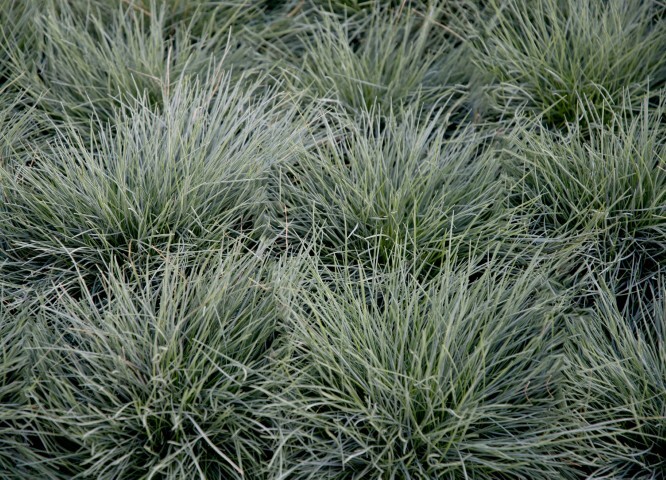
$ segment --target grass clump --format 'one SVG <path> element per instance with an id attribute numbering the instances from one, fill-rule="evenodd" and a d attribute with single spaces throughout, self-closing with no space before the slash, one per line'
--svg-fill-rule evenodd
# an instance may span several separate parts
<path id="1" fill-rule="evenodd" d="M 45 7 L 35 14 L 31 26 L 34 43 L 27 48 L 9 52 L 12 77 L 50 122 L 64 122 L 67 127 L 78 125 L 83 136 L 91 132 L 90 123 L 98 119 L 103 123 L 114 121 L 116 111 L 137 98 L 142 98 L 157 109 L 163 106 L 164 93 L 184 76 L 205 75 L 212 63 L 225 57 L 224 38 L 211 29 L 201 32 L 198 38 L 187 28 L 180 28 L 171 34 L 166 19 L 166 9 L 154 8 L 150 16 L 135 8 L 125 8 L 121 1 L 107 15 L 90 5 L 85 8 L 85 15 L 67 2 L 46 2 Z"/>
<path id="2" fill-rule="evenodd" d="M 327 134 L 310 153 L 287 164 L 279 171 L 277 198 L 284 212 L 283 236 L 295 242 L 311 240 L 313 232 L 322 231 L 321 237 L 316 239 L 324 255 L 335 256 L 346 251 L 367 259 L 377 255 L 385 262 L 396 247 L 409 245 L 414 252 L 410 259 L 432 265 L 440 262 L 451 249 L 464 257 L 470 248 L 492 248 L 500 237 L 505 238 L 515 229 L 511 226 L 506 203 L 508 197 L 500 176 L 498 159 L 486 146 L 487 136 L 467 127 L 449 138 L 447 121 L 442 114 L 434 112 L 425 117 L 414 111 L 402 111 L 400 118 L 389 111 L 383 116 L 373 109 L 351 122 L 346 122 L 340 132 L 329 126 Z"/>
<path id="3" fill-rule="evenodd" d="M 134 261 L 134 255 L 155 255 L 177 245 L 186 246 L 192 251 L 214 249 L 228 236 L 248 236 L 265 208 L 266 177 L 272 164 L 290 155 L 293 132 L 287 115 L 275 116 L 274 100 L 270 97 L 254 98 L 253 90 L 232 85 L 229 75 L 218 72 L 216 81 L 204 85 L 183 80 L 166 98 L 164 111 L 155 113 L 145 101 L 135 103 L 131 111 L 119 113 L 114 129 L 99 129 L 98 141 L 91 150 L 75 131 L 63 135 L 50 151 L 37 155 L 33 165 L 1 170 L 0 240 L 5 245 L 1 255 L 7 260 L 6 271 L 21 276 L 57 276 L 63 283 L 82 275 L 96 277 L 112 259 Z"/>
<path id="4" fill-rule="evenodd" d="M 419 17 L 409 7 L 399 14 L 389 7 L 375 6 L 360 22 L 347 21 L 328 14 L 322 16 L 303 39 L 304 49 L 286 74 L 292 91 L 302 95 L 305 103 L 321 101 L 334 104 L 352 115 L 376 108 L 387 113 L 394 105 L 411 104 L 422 104 L 430 108 L 448 93 L 456 92 L 456 88 L 451 86 L 458 81 L 453 44 L 442 37 L 432 21 L 436 9 L 432 8 Z"/>
<path id="5" fill-rule="evenodd" d="M 573 246 L 579 251 L 571 260 L 581 266 L 586 262 L 595 262 L 595 272 L 611 272 L 628 289 L 643 286 L 665 266 L 666 210 L 666 152 L 659 120 L 663 114 L 663 101 L 659 108 L 650 109 L 646 102 L 639 116 L 609 113 L 614 117 L 607 124 L 598 120 L 588 122 L 585 128 L 572 127 L 567 133 L 547 131 L 543 128 L 514 130 L 514 143 L 510 148 L 506 166 L 516 180 L 514 195 L 515 201 L 531 224 L 532 235 L 537 240 L 550 243 L 555 250 Z"/>
<path id="6" fill-rule="evenodd" d="M 279 449 L 272 465 L 281 478 L 308 479 L 397 478 L 426 479 L 573 478 L 572 471 L 562 459 L 567 452 L 558 440 L 562 419 L 558 417 L 562 399 L 558 391 L 561 360 L 557 353 L 560 345 L 558 304 L 563 302 L 550 292 L 542 273 L 533 266 L 518 277 L 495 269 L 494 262 L 480 268 L 441 266 L 439 277 L 422 284 L 413 270 L 401 269 L 368 277 L 351 274 L 345 269 L 331 280 L 323 280 L 316 260 L 307 260 L 300 274 L 301 285 L 287 297 L 289 347 L 282 365 L 286 384 L 277 413 Z"/>
<path id="7" fill-rule="evenodd" d="M 46 464 L 63 470 L 73 478 L 117 479 L 122 478 L 255 478 L 269 452 L 263 425 L 256 414 L 267 401 L 259 386 L 264 380 L 267 355 L 275 329 L 275 305 L 269 288 L 270 264 L 238 245 L 230 245 L 226 252 L 201 256 L 195 265 L 169 255 L 159 269 L 139 269 L 129 276 L 116 267 L 108 274 L 106 304 L 100 308 L 89 291 L 79 301 L 64 294 L 57 305 L 45 305 L 38 320 L 43 325 L 34 332 L 31 365 L 33 383 L 28 392 L 31 410 L 47 455 Z"/>
<path id="8" fill-rule="evenodd" d="M 609 99 L 617 110 L 622 107 L 626 89 L 637 102 L 651 90 L 661 88 L 666 80 L 666 63 L 661 53 L 666 47 L 666 23 L 657 19 L 661 2 L 636 0 L 547 0 L 539 2 L 528 0 L 513 0 L 508 2 L 490 1 L 492 15 L 480 36 L 474 43 L 474 62 L 496 82 L 488 88 L 493 103 L 498 111 L 511 114 L 519 110 L 525 110 L 539 117 L 549 126 L 559 128 L 580 119 L 583 99 L 600 111 Z"/>
<path id="9" fill-rule="evenodd" d="M 666 478 L 666 293 L 662 277 L 652 303 L 643 305 L 629 320 L 618 307 L 615 298 L 618 293 L 613 285 L 597 283 L 597 303 L 582 315 L 569 321 L 570 332 L 567 350 L 567 399 L 571 402 L 572 416 L 580 421 L 580 430 L 585 432 L 585 441 L 580 443 L 582 458 L 589 463 L 589 478 L 610 479 L 624 478 L 657 480 Z"/>

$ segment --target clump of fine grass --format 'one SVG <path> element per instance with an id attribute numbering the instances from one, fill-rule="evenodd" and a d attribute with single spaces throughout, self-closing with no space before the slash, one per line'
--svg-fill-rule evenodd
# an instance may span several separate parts
<path id="1" fill-rule="evenodd" d="M 629 0 L 548 0 L 537 2 L 526 0 L 515 0 L 504 2 L 492 0 L 490 9 L 495 13 L 488 20 L 487 27 L 475 41 L 473 58 L 480 70 L 488 74 L 494 82 L 488 89 L 493 104 L 498 111 L 511 114 L 520 109 L 538 116 L 551 127 L 563 127 L 568 122 L 576 122 L 581 116 L 581 99 L 586 99 L 589 104 L 602 110 L 609 99 L 615 109 L 622 108 L 625 89 L 637 101 L 650 90 L 661 88 L 666 80 L 666 63 L 662 54 L 666 46 L 666 23 L 656 20 L 657 9 L 662 8 L 657 1 Z"/>
<path id="2" fill-rule="evenodd" d="M 76 124 L 84 135 L 92 132 L 90 124 L 98 119 L 103 123 L 113 121 L 116 110 L 138 98 L 143 98 L 156 108 L 163 106 L 164 91 L 172 87 L 184 76 L 205 75 L 215 61 L 226 57 L 227 65 L 233 64 L 232 57 L 237 54 L 233 48 L 225 49 L 224 31 L 216 31 L 213 24 L 196 37 L 185 25 L 170 33 L 166 17 L 166 8 L 154 7 L 148 16 L 142 9 L 128 7 L 122 2 L 116 3 L 107 16 L 90 4 L 83 15 L 75 6 L 65 2 L 46 2 L 44 8 L 34 14 L 31 26 L 33 41 L 25 49 L 12 44 L 5 46 L 6 55 L 10 56 L 9 69 L 13 78 L 50 122 L 62 122 L 67 129 Z"/>
<path id="3" fill-rule="evenodd" d="M 533 265 L 517 277 L 490 263 L 482 267 L 442 265 L 439 276 L 425 284 L 416 279 L 418 273 L 402 265 L 390 272 L 374 272 L 370 278 L 344 268 L 330 279 L 322 279 L 318 259 L 307 259 L 298 274 L 299 285 L 285 293 L 289 346 L 283 353 L 284 390 L 274 408 L 279 448 L 271 466 L 280 478 L 307 479 L 395 478 L 482 479 L 511 478 L 531 479 L 576 478 L 565 459 L 566 447 L 559 441 L 563 430 L 559 409 L 562 402 L 558 389 L 560 373 L 559 345 L 560 299 L 550 292 L 543 273 Z"/>
<path id="4" fill-rule="evenodd" d="M 567 400 L 570 404 L 571 417 L 579 422 L 579 430 L 585 432 L 585 439 L 579 443 L 579 454 L 587 465 L 590 479 L 630 479 L 658 480 L 666 478 L 666 291 L 663 276 L 650 303 L 641 305 L 630 319 L 617 306 L 616 297 L 619 293 L 616 286 L 597 282 L 596 304 L 579 316 L 570 318 L 567 346 Z"/>
<path id="5" fill-rule="evenodd" d="M 70 478 L 160 478 L 173 479 L 256 478 L 270 451 L 265 428 L 256 414 L 268 402 L 259 387 L 265 379 L 268 350 L 275 332 L 275 303 L 271 292 L 270 265 L 263 257 L 238 245 L 197 257 L 196 263 L 169 254 L 158 268 L 139 268 L 130 274 L 115 266 L 106 277 L 106 303 L 100 307 L 89 291 L 77 300 L 64 293 L 56 304 L 44 304 L 37 319 L 41 324 L 32 337 L 31 375 L 34 380 L 27 393 L 35 430 L 46 452 L 44 465 L 67 473 Z"/>
<path id="6" fill-rule="evenodd" d="M 658 107 L 651 107 L 645 102 L 639 115 L 618 114 L 606 109 L 607 121 L 590 114 L 584 128 L 573 126 L 565 133 L 548 131 L 542 127 L 516 129 L 511 133 L 515 141 L 508 150 L 507 169 L 515 179 L 514 199 L 530 226 L 534 241 L 550 243 L 554 251 L 574 246 L 579 252 L 571 258 L 573 272 L 585 263 L 593 262 L 596 273 L 607 272 L 625 286 L 624 296 L 631 289 L 638 291 L 663 268 L 666 232 L 666 147 L 660 122 L 664 109 L 663 99 Z"/>
<path id="7" fill-rule="evenodd" d="M 375 5 L 367 15 L 347 20 L 325 13 L 319 16 L 316 23 L 303 38 L 304 52 L 297 57 L 286 73 L 289 89 L 302 97 L 305 103 L 322 101 L 332 103 L 352 114 L 359 114 L 375 107 L 386 113 L 393 106 L 418 103 L 430 108 L 446 95 L 456 91 L 452 86 L 459 80 L 453 43 L 441 36 L 432 19 L 436 11 L 433 6 L 419 17 L 411 8 L 399 9 Z"/>
<path id="8" fill-rule="evenodd" d="M 146 100 L 134 103 L 131 109 L 119 113 L 112 129 L 98 124 L 97 140 L 91 148 L 76 130 L 62 135 L 50 150 L 36 153 L 32 164 L 0 169 L 0 241 L 3 246 L 0 258 L 8 261 L 2 271 L 20 279 L 54 277 L 65 283 L 81 276 L 95 279 L 113 257 L 133 262 L 135 255 L 157 255 L 175 245 L 185 246 L 192 251 L 214 248 L 228 236 L 248 237 L 265 208 L 266 180 L 271 164 L 291 155 L 294 132 L 289 113 L 278 107 L 270 94 L 254 96 L 260 85 L 241 87 L 232 83 L 229 75 L 219 71 L 205 83 L 182 81 L 169 92 L 162 112 L 154 112 Z"/>
<path id="9" fill-rule="evenodd" d="M 664 141 L 666 18 L 663 0 L 163 0 L 0 0 L 0 479 L 380 479 L 666 480 L 666 348 L 666 145 Z"/>
<path id="10" fill-rule="evenodd" d="M 277 206 L 274 218 L 282 221 L 281 236 L 292 245 L 316 240 L 322 254 L 333 257 L 347 251 L 358 258 L 368 259 L 377 256 L 385 261 L 396 246 L 406 246 L 414 252 L 410 260 L 435 265 L 452 250 L 464 258 L 470 248 L 492 248 L 516 232 L 507 209 L 508 196 L 500 175 L 498 159 L 487 146 L 488 136 L 470 127 L 463 128 L 451 136 L 446 116 L 440 112 L 419 115 L 418 110 L 403 110 L 399 115 L 374 109 L 351 120 L 333 122 L 344 126 L 338 131 L 332 125 L 309 153 L 279 166 L 273 194 Z M 322 235 L 313 237 L 320 230 Z"/>
<path id="11" fill-rule="evenodd" d="M 25 394 L 29 387 L 28 371 L 30 367 L 30 358 L 28 350 L 28 336 L 35 323 L 34 312 L 39 301 L 28 302 L 15 295 L 15 289 L 7 290 L 4 285 L 0 285 L 0 477 L 4 479 L 47 478 L 58 478 L 41 464 L 38 448 L 30 442 L 31 434 L 31 419 Z"/>

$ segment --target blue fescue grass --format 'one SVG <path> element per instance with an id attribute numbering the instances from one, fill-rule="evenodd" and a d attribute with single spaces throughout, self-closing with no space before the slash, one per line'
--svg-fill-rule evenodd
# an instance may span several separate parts
<path id="1" fill-rule="evenodd" d="M 42 327 L 34 332 L 29 350 L 32 383 L 26 393 L 39 438 L 44 446 L 44 465 L 64 470 L 76 478 L 255 478 L 271 449 L 257 413 L 268 402 L 261 389 L 276 321 L 275 306 L 271 293 L 270 264 L 255 252 L 247 252 L 241 243 L 227 247 L 227 252 L 202 255 L 196 265 L 175 255 L 168 255 L 160 268 L 138 268 L 129 274 L 117 267 L 110 270 L 105 282 L 107 300 L 101 309 L 87 290 L 81 299 L 73 299 L 64 292 L 56 305 L 45 304 L 36 316 Z"/>
<path id="2" fill-rule="evenodd" d="M 616 113 L 607 107 L 600 115 L 592 104 L 585 114 L 588 120 L 583 127 L 572 125 L 567 133 L 551 132 L 541 127 L 516 128 L 513 132 L 513 140 L 507 150 L 506 168 L 516 180 L 514 193 L 515 203 L 531 223 L 530 230 L 535 239 L 549 243 L 553 249 L 572 248 L 579 250 L 570 260 L 579 264 L 593 262 L 595 271 L 607 273 L 625 287 L 618 294 L 629 294 L 628 290 L 640 291 L 663 269 L 666 232 L 666 153 L 661 122 L 664 110 L 663 91 L 658 94 L 659 104 L 653 107 L 645 100 L 638 114 Z"/>
<path id="3" fill-rule="evenodd" d="M 9 69 L 16 78 L 16 84 L 26 92 L 49 122 L 63 122 L 67 128 L 78 124 L 82 134 L 90 133 L 90 122 L 98 119 L 103 123 L 114 121 L 115 111 L 138 98 L 144 99 L 155 108 L 163 107 L 164 93 L 184 76 L 205 75 L 215 61 L 225 58 L 230 66 L 233 55 L 244 55 L 236 48 L 225 49 L 230 27 L 210 23 L 199 32 L 194 32 L 191 25 L 187 23 L 172 31 L 170 5 L 154 6 L 148 16 L 138 2 L 128 7 L 122 2 L 113 8 L 100 9 L 93 3 L 86 6 L 68 3 L 47 1 L 42 9 L 32 9 L 32 35 L 24 48 L 12 49 L 5 48 Z"/>
<path id="4" fill-rule="evenodd" d="M 665 350 L 666 146 L 664 142 L 666 7 L 661 0 L 394 0 L 166 0 L 0 1 L 0 479 L 313 479 L 663 480 L 666 476 L 666 355 Z"/>
<path id="5" fill-rule="evenodd" d="M 527 0 L 506 1 L 490 1 L 491 14 L 474 43 L 474 60 L 482 71 L 491 76 L 495 81 L 487 88 L 491 104 L 500 112 L 514 112 L 521 108 L 540 116 L 550 127 L 566 127 L 566 123 L 581 120 L 582 101 L 600 109 L 610 100 L 616 109 L 622 108 L 624 90 L 631 91 L 631 98 L 638 102 L 651 89 L 661 88 L 666 80 L 666 64 L 661 53 L 666 47 L 666 25 L 659 17 L 659 11 L 665 7 L 659 1 L 585 0 L 549 0 L 538 2 Z"/>
<path id="6" fill-rule="evenodd" d="M 61 282 L 83 275 L 96 277 L 98 268 L 104 268 L 115 256 L 131 260 L 137 255 L 156 255 L 173 245 L 186 245 L 191 251 L 213 249 L 228 236 L 251 236 L 265 208 L 267 176 L 272 164 L 291 155 L 294 132 L 287 113 L 282 109 L 279 123 L 274 99 L 269 95 L 255 100 L 252 89 L 233 85 L 228 74 L 218 70 L 205 86 L 185 79 L 165 94 L 163 111 L 155 112 L 145 99 L 135 102 L 131 108 L 118 114 L 113 128 L 100 125 L 92 145 L 74 129 L 65 132 L 45 151 L 35 153 L 32 164 L 1 169 L 3 203 L 0 207 L 0 238 L 4 245 L 2 256 L 6 261 L 6 274 L 33 276 L 55 276 Z"/>
<path id="7" fill-rule="evenodd" d="M 17 296 L 14 290 L 7 289 L 5 285 L 0 285 L 0 474 L 5 478 L 11 479 L 30 478 L 56 478 L 40 463 L 41 459 L 38 450 L 30 441 L 30 437 L 34 437 L 34 417 L 30 413 L 25 393 L 30 385 L 29 375 L 30 359 L 28 351 L 30 331 L 33 326 L 34 311 L 39 307 L 33 302 L 29 302 Z"/>
<path id="8" fill-rule="evenodd" d="M 623 478 L 654 480 L 663 478 L 666 471 L 666 293 L 662 276 L 656 286 L 650 303 L 644 304 L 629 318 L 618 308 L 616 300 L 617 286 L 600 281 L 596 283 L 597 303 L 583 315 L 569 320 L 569 340 L 567 346 L 567 396 L 573 416 L 580 424 L 580 429 L 586 433 L 577 455 L 590 463 L 590 478 L 610 479 Z"/>
<path id="9" fill-rule="evenodd" d="M 308 152 L 290 162 L 278 164 L 273 195 L 279 208 L 274 217 L 282 221 L 281 235 L 293 244 L 310 243 L 316 233 L 322 254 L 334 257 L 348 250 L 367 259 L 377 255 L 386 262 L 391 251 L 400 246 L 414 249 L 409 259 L 434 266 L 454 251 L 463 259 L 470 249 L 492 249 L 521 231 L 509 208 L 509 192 L 501 175 L 499 156 L 488 145 L 492 140 L 487 133 L 468 127 L 450 135 L 450 119 L 440 111 L 425 113 L 417 109 L 402 110 L 399 116 L 392 111 L 382 112 L 378 107 L 346 120 L 344 116 L 326 126 L 327 130 Z"/>
<path id="10" fill-rule="evenodd" d="M 279 450 L 272 463 L 281 478 L 309 479 L 386 478 L 572 478 L 573 468 L 564 461 L 566 445 L 558 439 L 563 422 L 559 386 L 561 378 L 561 307 L 566 298 L 554 295 L 547 282 L 547 273 L 533 265 L 517 275 L 488 266 L 455 268 L 449 262 L 440 267 L 438 276 L 425 283 L 418 280 L 418 269 L 404 268 L 405 262 L 396 262 L 397 268 L 367 277 L 349 269 L 354 265 L 342 265 L 330 279 L 323 279 L 318 261 L 308 257 L 294 268 L 300 268 L 295 289 L 284 291 L 289 341 L 283 353 L 280 402 L 274 412 Z"/>
<path id="11" fill-rule="evenodd" d="M 377 3 L 369 15 L 356 23 L 327 14 L 318 19 L 303 39 L 304 49 L 286 74 L 291 90 L 304 96 L 304 102 L 321 101 L 337 104 L 350 113 L 361 113 L 366 110 L 376 108 L 387 111 L 394 105 L 419 103 L 431 108 L 444 96 L 455 89 L 450 88 L 461 78 L 453 43 L 442 36 L 433 19 L 436 9 L 431 8 L 421 17 L 408 9 L 404 15 L 397 15 L 389 6 L 381 7 Z"/>

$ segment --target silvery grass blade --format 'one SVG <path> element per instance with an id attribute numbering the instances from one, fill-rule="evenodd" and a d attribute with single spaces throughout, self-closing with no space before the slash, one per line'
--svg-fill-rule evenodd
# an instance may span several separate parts
<path id="1" fill-rule="evenodd" d="M 2 88 L 15 79 L 11 72 L 9 60 L 17 49 L 26 49 L 34 46 L 34 28 L 32 21 L 36 12 L 36 5 L 32 2 L 26 2 L 15 0 L 2 0 L 0 6 L 0 88 Z"/>
<path id="2" fill-rule="evenodd" d="M 12 83 L 0 87 L 0 168 L 11 168 L 12 164 L 29 163 L 31 150 L 41 142 L 39 125 L 32 116 L 32 110 L 24 108 L 24 97 L 21 93 L 12 91 Z"/>

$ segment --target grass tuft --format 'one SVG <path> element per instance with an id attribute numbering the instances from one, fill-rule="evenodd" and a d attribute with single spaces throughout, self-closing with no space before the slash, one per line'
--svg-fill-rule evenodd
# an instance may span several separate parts
<path id="1" fill-rule="evenodd" d="M 473 267 L 456 268 L 447 263 L 441 267 L 439 276 L 424 284 L 405 268 L 367 277 L 343 269 L 329 281 L 322 278 L 317 259 L 306 259 L 299 267 L 300 284 L 287 292 L 289 346 L 283 353 L 284 388 L 275 412 L 279 449 L 272 465 L 281 478 L 308 479 L 396 478 L 485 479 L 508 478 L 575 478 L 564 460 L 566 449 L 560 439 L 562 397 L 558 390 L 561 360 L 557 354 L 561 340 L 558 330 L 561 299 L 550 293 L 543 272 L 533 266 L 519 276 L 496 270 L 493 262 L 478 270 Z"/>
<path id="2" fill-rule="evenodd" d="M 568 132 L 550 132 L 541 127 L 515 129 L 505 166 L 515 180 L 514 203 L 530 222 L 533 238 L 550 243 L 554 250 L 573 247 L 579 251 L 571 260 L 581 266 L 587 262 L 595 263 L 594 269 L 616 277 L 624 286 L 624 295 L 631 287 L 638 291 L 663 268 L 666 230 L 666 152 L 660 120 L 663 115 L 664 103 L 651 109 L 646 100 L 639 115 L 634 116 L 606 111 L 611 120 L 603 121 L 592 112 L 585 127 L 571 127 Z"/>
<path id="3" fill-rule="evenodd" d="M 282 235 L 292 243 L 310 242 L 314 232 L 322 230 L 322 237 L 317 239 L 324 255 L 334 256 L 348 250 L 360 257 L 371 258 L 376 255 L 385 260 L 396 247 L 409 245 L 415 252 L 411 259 L 433 265 L 445 258 L 450 251 L 458 252 L 462 258 L 473 248 L 492 249 L 518 229 L 512 224 L 507 205 L 508 195 L 500 176 L 498 157 L 486 148 L 487 135 L 467 127 L 449 137 L 447 118 L 436 111 L 424 117 L 413 111 L 402 111 L 400 118 L 390 111 L 383 115 L 374 109 L 352 122 L 347 121 L 339 132 L 329 124 L 326 134 L 310 153 L 283 166 L 278 171 L 274 195 L 281 208 L 274 216 L 283 220 Z"/>
<path id="4" fill-rule="evenodd" d="M 3 256 L 8 260 L 7 271 L 19 276 L 55 276 L 66 282 L 81 275 L 96 277 L 113 258 L 135 261 L 135 255 L 162 255 L 170 246 L 185 245 L 192 251 L 214 249 L 229 236 L 249 236 L 265 208 L 266 182 L 270 166 L 291 154 L 293 133 L 288 114 L 277 118 L 273 99 L 269 95 L 255 100 L 253 90 L 232 85 L 229 74 L 218 72 L 216 81 L 203 84 L 183 80 L 166 96 L 164 112 L 155 113 L 146 100 L 135 103 L 130 111 L 118 113 L 115 128 L 98 130 L 99 142 L 90 149 L 76 130 L 63 134 L 50 150 L 39 155 L 32 165 L 0 171 L 3 201 L 0 207 L 0 241 L 4 243 Z"/>
<path id="5" fill-rule="evenodd" d="M 615 109 L 622 108 L 625 91 L 629 91 L 632 99 L 640 104 L 641 98 L 650 91 L 663 87 L 666 81 L 666 63 L 661 53 L 666 47 L 666 24 L 657 17 L 662 2 L 635 0 L 548 0 L 537 2 L 526 0 L 498 1 L 490 1 L 493 14 L 486 23 L 486 27 L 474 42 L 474 61 L 494 82 L 488 88 L 491 103 L 498 111 L 511 114 L 521 109 L 536 114 L 550 127 L 561 128 L 580 119 L 584 101 L 601 111 L 609 99 Z"/>
<path id="6" fill-rule="evenodd" d="M 29 341 L 30 335 L 35 326 L 35 312 L 39 307 L 39 302 L 34 299 L 31 303 L 15 294 L 17 289 L 7 289 L 4 285 L 0 285 L 0 478 L 11 480 L 18 480 L 28 478 L 40 478 L 49 479 L 64 478 L 43 465 L 38 446 L 34 442 L 34 417 L 30 411 L 25 393 L 29 388 L 30 383 L 29 372 L 30 366 Z"/>
<path id="7" fill-rule="evenodd" d="M 259 387 L 266 374 L 267 353 L 275 331 L 275 305 L 269 288 L 270 264 L 239 245 L 231 246 L 225 252 L 201 256 L 195 266 L 169 255 L 158 270 L 137 268 L 134 274 L 125 274 L 116 266 L 107 277 L 105 306 L 100 308 L 89 291 L 80 301 L 63 294 L 57 305 L 45 305 L 38 319 L 43 325 L 34 334 L 31 358 L 33 384 L 29 390 L 30 408 L 48 456 L 45 463 L 65 469 L 75 478 L 115 479 L 120 478 L 252 478 L 270 451 L 264 426 L 256 414 L 268 401 Z"/>
<path id="8" fill-rule="evenodd" d="M 359 22 L 348 21 L 329 14 L 318 17 L 311 30 L 303 39 L 304 51 L 286 73 L 290 90 L 302 96 L 304 102 L 316 102 L 333 103 L 349 113 L 362 115 L 364 111 L 375 108 L 387 112 L 394 106 L 419 103 L 431 108 L 444 96 L 461 89 L 454 86 L 461 79 L 456 70 L 457 65 L 452 42 L 443 38 L 433 22 L 436 10 L 432 8 L 420 17 L 410 8 L 398 13 L 389 7 L 376 6 Z"/>
<path id="9" fill-rule="evenodd" d="M 580 444 L 579 456 L 590 463 L 591 478 L 610 479 L 618 478 L 656 480 L 666 478 L 666 292 L 662 278 L 650 304 L 645 304 L 629 320 L 616 305 L 617 286 L 597 283 L 597 303 L 582 316 L 569 319 L 569 340 L 567 344 L 567 396 L 572 414 L 580 423 L 580 430 L 585 432 L 585 438 Z"/>
<path id="10" fill-rule="evenodd" d="M 9 51 L 10 69 L 16 82 L 50 122 L 64 122 L 66 126 L 78 125 L 83 136 L 91 132 L 90 121 L 114 122 L 116 110 L 123 108 L 134 99 L 142 98 L 155 108 L 164 107 L 165 94 L 184 76 L 205 75 L 215 61 L 224 58 L 231 64 L 236 50 L 225 51 L 226 32 L 216 32 L 213 25 L 196 36 L 189 28 L 183 27 L 170 34 L 166 8 L 158 9 L 154 4 L 152 15 L 145 15 L 138 5 L 126 9 L 122 1 L 106 15 L 89 5 L 84 14 L 68 3 L 48 1 L 43 10 L 35 13 L 32 26 L 34 42 L 27 48 Z"/>

